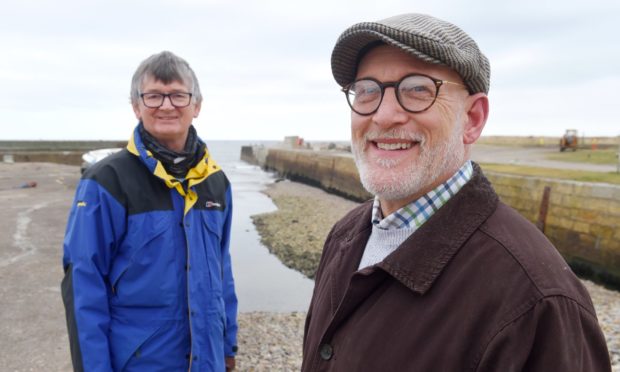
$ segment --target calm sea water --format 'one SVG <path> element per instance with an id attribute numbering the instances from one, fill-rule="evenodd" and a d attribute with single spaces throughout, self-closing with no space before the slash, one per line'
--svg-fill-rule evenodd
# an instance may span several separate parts
<path id="1" fill-rule="evenodd" d="M 233 193 L 233 222 L 231 234 L 231 254 L 233 262 L 233 271 L 239 303 L 239 312 L 254 311 L 306 311 L 309 303 L 314 283 L 298 272 L 286 267 L 260 243 L 260 238 L 250 218 L 251 215 L 273 211 L 277 209 L 268 197 L 259 191 L 274 180 L 273 175 L 263 171 L 259 167 L 251 165 L 240 160 L 241 146 L 260 143 L 244 141 L 210 141 L 206 140 L 212 158 L 221 166 L 231 182 Z M 270 142 L 259 142 L 268 145 Z"/>

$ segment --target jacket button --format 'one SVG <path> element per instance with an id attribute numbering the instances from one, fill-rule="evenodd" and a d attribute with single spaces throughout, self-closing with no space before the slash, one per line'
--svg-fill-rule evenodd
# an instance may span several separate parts
<path id="1" fill-rule="evenodd" d="M 333 349 L 331 345 L 329 344 L 323 344 L 320 349 L 320 355 L 323 360 L 330 360 L 333 355 Z"/>

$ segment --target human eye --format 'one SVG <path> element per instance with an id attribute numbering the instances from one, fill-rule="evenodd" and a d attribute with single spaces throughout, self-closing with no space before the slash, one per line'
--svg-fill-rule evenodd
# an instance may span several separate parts
<path id="1" fill-rule="evenodd" d="M 381 96 L 381 89 L 379 85 L 373 81 L 370 80 L 366 81 L 358 81 L 351 87 L 351 91 L 355 97 L 355 100 L 365 102 L 374 100 Z"/>
<path id="2" fill-rule="evenodd" d="M 434 99 L 436 91 L 436 87 L 433 81 L 426 77 L 418 76 L 415 76 L 404 79 L 399 85 L 399 93 L 401 98 L 415 100 L 430 100 Z"/>
<path id="3" fill-rule="evenodd" d="M 148 103 L 160 103 L 158 102 L 162 100 L 162 94 L 158 93 L 147 93 L 143 94 L 143 99 Z"/>
<path id="4" fill-rule="evenodd" d="M 188 93 L 181 92 L 177 92 L 175 93 L 171 93 L 170 96 L 171 100 L 175 106 L 185 106 L 189 104 L 191 95 Z"/>

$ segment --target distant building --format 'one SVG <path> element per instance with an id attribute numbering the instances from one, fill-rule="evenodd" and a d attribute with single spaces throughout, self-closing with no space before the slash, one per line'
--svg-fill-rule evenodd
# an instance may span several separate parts
<path id="1" fill-rule="evenodd" d="M 286 136 L 284 139 L 284 144 L 292 148 L 298 148 L 303 146 L 303 138 L 302 138 L 298 136 Z"/>

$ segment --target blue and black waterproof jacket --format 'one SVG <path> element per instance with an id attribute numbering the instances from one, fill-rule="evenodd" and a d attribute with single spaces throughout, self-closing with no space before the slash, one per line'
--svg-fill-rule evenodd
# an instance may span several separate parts
<path id="1" fill-rule="evenodd" d="M 228 179 L 206 151 L 204 158 L 180 181 L 167 174 L 162 164 L 145 149 L 136 128 L 127 148 L 99 162 L 86 172 L 79 184 L 69 218 L 64 243 L 62 295 L 65 306 L 74 370 L 95 371 L 225 371 L 224 358 L 236 353 L 237 305 L 229 251 L 232 205 L 231 189 Z"/>

